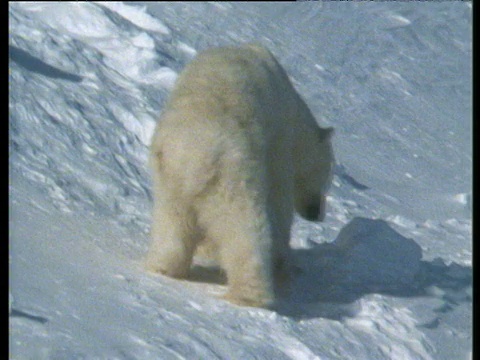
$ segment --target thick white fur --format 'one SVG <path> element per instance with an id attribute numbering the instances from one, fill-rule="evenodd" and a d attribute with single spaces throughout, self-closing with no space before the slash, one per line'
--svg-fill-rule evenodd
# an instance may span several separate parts
<path id="1" fill-rule="evenodd" d="M 153 176 L 154 206 L 152 222 L 152 243 L 146 262 L 147 269 L 174 277 L 186 277 L 198 244 L 205 243 L 217 251 L 221 264 L 227 275 L 229 288 L 226 299 L 241 305 L 268 307 L 274 303 L 274 268 L 288 266 L 290 230 L 294 208 L 302 215 L 311 218 L 312 210 L 318 209 L 321 221 L 325 211 L 325 194 L 331 181 L 333 158 L 330 136 L 331 130 L 319 128 L 311 113 L 291 84 L 285 72 L 269 51 L 257 45 L 245 45 L 240 47 L 211 49 L 197 56 L 179 76 L 153 136 L 150 160 Z"/>

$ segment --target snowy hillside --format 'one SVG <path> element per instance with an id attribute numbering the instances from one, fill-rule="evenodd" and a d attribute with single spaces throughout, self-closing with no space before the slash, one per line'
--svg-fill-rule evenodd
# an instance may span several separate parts
<path id="1" fill-rule="evenodd" d="M 119 3 L 83 2 L 9 2 L 9 247 L 10 359 L 470 359 L 472 346 L 472 180 L 472 2 L 367 2 L 235 3 L 221 2 Z M 298 266 L 302 269 L 290 294 L 285 294 L 277 311 L 235 307 L 215 297 L 225 290 L 217 275 L 196 266 L 191 281 L 178 281 L 144 272 L 141 263 L 149 243 L 151 185 L 145 158 L 155 122 L 178 73 L 197 52 L 210 47 L 247 41 L 263 42 L 278 58 L 322 125 L 335 126 L 334 146 L 338 163 L 324 223 L 317 224 L 295 219 L 292 242 Z"/>

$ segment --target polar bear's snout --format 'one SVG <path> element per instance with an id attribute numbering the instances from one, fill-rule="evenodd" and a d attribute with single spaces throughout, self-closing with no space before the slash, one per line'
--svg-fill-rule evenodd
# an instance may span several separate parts
<path id="1" fill-rule="evenodd" d="M 311 204 L 307 207 L 305 216 L 306 220 L 312 221 L 316 221 L 318 219 L 320 210 L 320 205 L 318 204 Z"/>
<path id="2" fill-rule="evenodd" d="M 326 213 L 326 197 L 323 195 L 314 199 L 313 199 L 305 206 L 303 211 L 299 214 L 306 220 L 311 221 L 320 221 L 318 222 L 324 221 Z"/>

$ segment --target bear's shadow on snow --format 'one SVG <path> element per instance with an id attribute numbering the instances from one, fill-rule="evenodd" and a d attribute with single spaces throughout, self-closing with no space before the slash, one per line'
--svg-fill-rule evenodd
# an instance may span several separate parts
<path id="1" fill-rule="evenodd" d="M 321 317 L 338 320 L 347 317 L 353 317 L 359 311 L 355 302 L 366 295 L 375 293 L 403 297 L 428 296 L 430 287 L 434 286 L 440 289 L 445 306 L 437 311 L 449 311 L 460 301 L 472 302 L 471 295 L 466 291 L 472 286 L 472 268 L 459 265 L 455 263 L 447 265 L 439 258 L 430 262 L 422 260 L 422 250 L 414 240 L 404 237 L 389 226 L 385 221 L 357 217 L 347 224 L 332 243 L 318 244 L 314 248 L 293 250 L 296 265 L 298 272 L 291 284 L 288 293 L 280 294 L 277 309 L 278 313 L 296 318 L 306 318 Z"/>
<path id="2" fill-rule="evenodd" d="M 472 298 L 468 291 L 472 284 L 472 268 L 453 263 L 447 265 L 439 258 L 429 262 L 422 260 L 422 249 L 414 240 L 404 237 L 388 225 L 385 221 L 356 217 L 343 228 L 333 242 L 316 245 L 309 249 L 292 249 L 296 270 L 289 288 L 276 290 L 278 301 L 274 310 L 280 314 L 294 318 L 301 319 L 322 317 L 337 320 L 355 316 L 360 309 L 356 301 L 369 294 L 381 294 L 399 297 L 411 297 L 430 296 L 432 285 L 442 290 L 437 292 L 444 303 L 436 312 L 447 312 L 453 309 L 460 301 L 471 302 Z M 215 266 L 195 265 L 192 269 L 189 277 L 189 281 L 226 285 L 226 275 Z"/>

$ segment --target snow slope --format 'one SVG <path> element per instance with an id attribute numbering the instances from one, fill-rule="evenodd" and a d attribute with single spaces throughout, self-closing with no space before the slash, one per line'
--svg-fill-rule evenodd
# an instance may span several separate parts
<path id="1" fill-rule="evenodd" d="M 412 3 L 408 2 L 358 3 L 303 2 L 299 3 L 142 3 L 10 2 L 9 7 L 9 226 L 10 359 L 471 359 L 472 325 L 471 146 L 472 2 Z M 325 223 L 317 224 L 295 219 L 292 242 L 300 272 L 291 293 L 284 295 L 277 311 L 235 307 L 216 298 L 225 289 L 217 275 L 196 266 L 191 281 L 178 281 L 145 273 L 140 264 L 148 246 L 151 197 L 146 155 L 154 125 L 178 72 L 200 50 L 214 46 L 257 40 L 270 48 L 290 74 L 294 83 L 322 124 L 336 127 L 335 146 L 338 162 Z"/>

